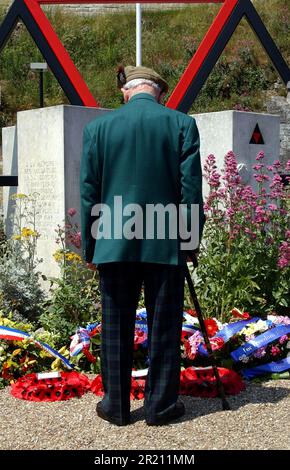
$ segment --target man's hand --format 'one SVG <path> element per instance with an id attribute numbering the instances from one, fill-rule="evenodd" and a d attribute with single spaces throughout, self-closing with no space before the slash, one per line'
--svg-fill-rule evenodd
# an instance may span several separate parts
<path id="1" fill-rule="evenodd" d="M 87 268 L 93 271 L 96 271 L 97 267 L 96 268 L 96 264 L 92 263 L 87 263 L 86 266 Z"/>

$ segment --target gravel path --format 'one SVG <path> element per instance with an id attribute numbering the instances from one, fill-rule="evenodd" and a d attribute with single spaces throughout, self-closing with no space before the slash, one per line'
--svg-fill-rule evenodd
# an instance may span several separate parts
<path id="1" fill-rule="evenodd" d="M 99 399 L 90 392 L 79 399 L 73 399 L 65 402 L 43 403 L 35 403 L 16 399 L 10 395 L 8 388 L 0 391 L 0 408 L 1 412 L 0 433 L 0 449 L 10 450 L 23 449 L 82 449 L 103 450 L 108 449 L 127 450 L 131 449 L 142 450 L 170 449 L 175 450 L 224 449 L 259 449 L 290 449 L 290 423 L 289 419 L 290 403 L 290 380 L 268 381 L 261 385 L 249 384 L 247 390 L 234 397 L 230 397 L 232 411 L 221 411 L 220 401 L 216 399 L 205 399 L 182 397 L 187 409 L 186 415 L 178 421 L 165 427 L 148 427 L 143 420 L 142 401 L 136 401 L 132 403 L 133 424 L 126 427 L 116 427 L 98 418 L 95 412 L 95 405 Z"/>

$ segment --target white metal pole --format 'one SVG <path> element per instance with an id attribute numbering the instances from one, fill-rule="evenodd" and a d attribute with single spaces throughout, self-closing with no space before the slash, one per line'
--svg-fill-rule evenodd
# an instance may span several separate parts
<path id="1" fill-rule="evenodd" d="M 142 63 L 142 28 L 141 24 L 142 16 L 141 4 L 140 3 L 136 3 L 136 66 L 140 66 Z"/>

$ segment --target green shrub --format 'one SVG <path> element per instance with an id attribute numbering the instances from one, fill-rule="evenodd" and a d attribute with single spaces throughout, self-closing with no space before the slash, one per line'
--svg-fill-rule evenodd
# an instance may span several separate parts
<path id="1" fill-rule="evenodd" d="M 14 200 L 14 217 L 13 221 L 14 233 L 10 239 L 6 240 L 2 238 L 2 242 L 0 246 L 1 253 L 0 276 L 0 308 L 8 314 L 12 313 L 14 320 L 28 321 L 36 321 L 42 311 L 41 305 L 44 300 L 45 295 L 40 283 L 41 277 L 41 273 L 37 270 L 41 260 L 36 258 L 36 252 L 37 240 L 39 236 L 35 226 L 35 217 L 37 209 L 37 195 L 31 195 L 17 194 L 12 197 Z"/>

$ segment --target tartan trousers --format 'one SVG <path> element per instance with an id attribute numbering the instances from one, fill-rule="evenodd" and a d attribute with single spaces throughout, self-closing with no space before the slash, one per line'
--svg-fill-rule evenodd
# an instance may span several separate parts
<path id="1" fill-rule="evenodd" d="M 180 378 L 180 345 L 182 325 L 184 289 L 184 266 L 130 262 L 115 262 L 98 265 L 102 303 L 101 373 L 104 387 L 104 397 L 102 401 L 102 407 L 107 414 L 121 421 L 128 418 L 130 414 L 130 395 L 136 311 L 143 282 L 144 284 L 145 306 L 147 311 L 148 335 L 149 369 L 145 387 L 144 411 L 146 419 L 154 420 L 171 411 L 174 407 L 178 397 Z"/>

